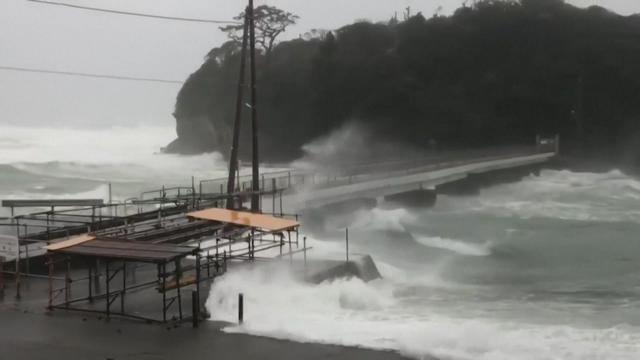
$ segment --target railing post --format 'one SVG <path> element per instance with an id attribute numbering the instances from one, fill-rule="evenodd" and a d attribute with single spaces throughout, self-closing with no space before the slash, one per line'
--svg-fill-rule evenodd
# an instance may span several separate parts
<path id="1" fill-rule="evenodd" d="M 0 298 L 1 300 L 4 296 L 4 257 L 2 256 L 0 256 Z"/>
<path id="2" fill-rule="evenodd" d="M 192 324 L 193 328 L 198 328 L 199 322 L 199 305 L 198 292 L 194 289 L 191 294 L 192 296 Z"/>
<path id="3" fill-rule="evenodd" d="M 305 235 L 303 238 L 303 245 L 304 263 L 304 264 L 306 270 L 307 262 L 307 254 L 306 239 L 307 239 Z"/>
<path id="4" fill-rule="evenodd" d="M 239 324 L 243 324 L 244 310 L 244 298 L 242 293 L 239 293 L 238 300 L 238 320 Z"/>
<path id="5" fill-rule="evenodd" d="M 349 229 L 347 228 L 345 229 L 346 241 L 346 261 L 349 262 Z"/>

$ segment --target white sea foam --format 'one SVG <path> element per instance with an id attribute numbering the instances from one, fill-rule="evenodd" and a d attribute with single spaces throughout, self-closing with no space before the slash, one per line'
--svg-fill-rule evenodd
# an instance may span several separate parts
<path id="1" fill-rule="evenodd" d="M 394 291 L 393 283 L 383 280 L 365 284 L 358 279 L 340 280 L 314 285 L 300 282 L 282 270 L 277 271 L 254 268 L 234 271 L 215 281 L 207 305 L 215 320 L 235 322 L 237 311 L 237 294 L 243 292 L 245 297 L 245 321 L 242 326 L 230 325 L 224 331 L 246 333 L 300 341 L 359 346 L 377 349 L 391 349 L 416 358 L 431 355 L 443 359 L 480 360 L 602 360 L 606 359 L 635 360 L 640 352 L 640 329 L 631 327 L 597 328 L 576 328 L 565 325 L 538 325 L 492 319 L 458 317 L 454 314 L 443 314 L 423 303 L 420 307 L 410 304 Z"/>
<path id="2" fill-rule="evenodd" d="M 530 176 L 517 183 L 501 185 L 482 190 L 478 196 L 454 199 L 452 206 L 457 212 L 479 212 L 492 213 L 503 216 L 513 216 L 523 218 L 554 218 L 567 220 L 616 222 L 623 221 L 640 222 L 640 209 L 637 205 L 640 195 L 640 181 L 617 170 L 606 173 L 576 173 L 568 171 L 544 170 L 540 176 Z"/>
<path id="3" fill-rule="evenodd" d="M 117 127 L 106 129 L 33 128 L 6 126 L 0 126 L 0 132 L 3 136 L 0 140 L 0 164 L 10 164 L 19 169 L 36 175 L 104 181 L 142 181 L 154 179 L 159 182 L 180 180 L 186 183 L 192 175 L 200 178 L 223 176 L 226 165 L 221 155 L 216 153 L 191 156 L 160 154 L 160 149 L 175 138 L 175 129 L 162 127 Z"/>
<path id="4" fill-rule="evenodd" d="M 421 236 L 416 236 L 415 240 L 419 243 L 426 246 L 434 248 L 442 249 L 454 252 L 458 254 L 470 256 L 487 256 L 491 254 L 491 243 L 487 242 L 480 244 L 471 243 L 467 242 L 439 237 Z"/>
<path id="5" fill-rule="evenodd" d="M 361 210 L 357 215 L 355 221 L 351 224 L 351 228 L 356 229 L 379 230 L 386 230 L 405 231 L 404 223 L 413 221 L 417 218 L 407 210 L 402 208 L 392 210 L 388 209 L 375 208 L 370 210 Z"/>

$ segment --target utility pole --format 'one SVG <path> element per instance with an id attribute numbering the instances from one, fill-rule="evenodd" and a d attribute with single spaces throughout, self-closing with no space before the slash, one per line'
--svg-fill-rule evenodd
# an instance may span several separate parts
<path id="1" fill-rule="evenodd" d="M 251 208 L 252 212 L 256 213 L 260 212 L 260 197 L 259 193 L 260 189 L 259 174 L 259 156 L 258 139 L 257 116 L 256 66 L 255 47 L 255 33 L 254 4 L 253 0 L 249 0 L 248 14 L 250 35 L 251 76 L 251 108 L 252 140 L 252 185 Z"/>
<path id="2" fill-rule="evenodd" d="M 239 171 L 238 166 L 238 153 L 240 129 L 241 123 L 243 102 L 245 82 L 246 54 L 248 38 L 249 16 L 249 9 L 247 6 L 245 13 L 242 46 L 241 50 L 239 82 L 238 83 L 235 114 L 231 152 L 229 160 L 229 172 L 227 184 L 227 192 L 228 196 L 226 205 L 227 209 L 231 209 L 235 208 L 234 199 L 231 194 L 235 193 L 236 173 Z"/>

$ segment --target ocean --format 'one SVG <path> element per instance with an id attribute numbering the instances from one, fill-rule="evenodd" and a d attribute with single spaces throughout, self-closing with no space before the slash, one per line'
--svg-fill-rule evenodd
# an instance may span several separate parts
<path id="1" fill-rule="evenodd" d="M 307 232 L 312 257 L 344 259 L 344 231 L 349 228 L 351 253 L 371 254 L 384 278 L 367 283 L 354 279 L 341 279 L 314 285 L 301 282 L 285 271 L 256 265 L 235 269 L 214 282 L 206 304 L 214 320 L 236 321 L 238 292 L 245 294 L 245 324 L 228 326 L 223 330 L 292 340 L 395 350 L 410 357 L 461 360 L 556 360 L 637 360 L 640 354 L 640 180 L 616 170 L 605 173 L 579 173 L 566 170 L 543 170 L 539 176 L 529 176 L 519 182 L 488 187 L 475 196 L 440 196 L 434 209 L 413 209 L 384 206 L 352 212 L 324 214 L 323 225 Z M 73 197 L 82 198 L 107 198 L 107 183 L 111 181 L 115 200 L 136 196 L 145 189 L 190 183 L 192 175 L 199 179 L 220 177 L 225 175 L 226 165 L 219 153 L 185 157 L 156 153 L 174 137 L 174 129 L 148 127 L 89 130 L 54 128 L 26 128 L 0 126 L 0 199 Z"/>

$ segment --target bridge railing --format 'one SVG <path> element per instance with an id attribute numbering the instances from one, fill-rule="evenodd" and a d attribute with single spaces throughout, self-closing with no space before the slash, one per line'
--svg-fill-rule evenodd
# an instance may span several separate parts
<path id="1" fill-rule="evenodd" d="M 521 156 L 534 155 L 540 153 L 553 152 L 552 146 L 540 146 L 539 144 L 534 147 L 518 146 L 477 150 L 449 151 L 445 154 L 433 154 L 429 156 L 404 160 L 389 160 L 380 162 L 355 164 L 340 164 L 325 166 L 321 169 L 316 171 L 294 169 L 290 170 L 271 172 L 261 174 L 259 186 L 261 192 L 287 192 L 305 188 L 323 188 L 343 185 L 395 176 L 470 164 L 483 161 L 488 161 Z M 227 190 L 227 178 L 218 178 L 216 179 L 205 179 L 200 181 L 198 190 L 200 194 L 224 194 Z M 236 189 L 240 191 L 249 191 L 252 187 L 252 175 L 243 175 L 237 178 Z"/>

